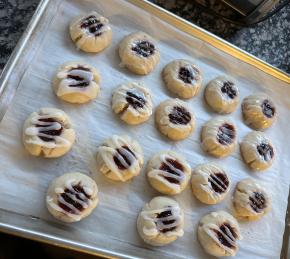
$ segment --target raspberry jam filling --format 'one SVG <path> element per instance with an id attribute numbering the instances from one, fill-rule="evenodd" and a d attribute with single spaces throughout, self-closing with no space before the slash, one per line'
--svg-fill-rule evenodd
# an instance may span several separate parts
<path id="1" fill-rule="evenodd" d="M 199 73 L 199 71 L 195 68 L 191 66 L 184 66 L 186 67 L 182 67 L 179 69 L 178 78 L 181 80 L 185 83 L 190 84 L 195 80 L 197 80 L 196 74 L 197 76 Z"/>
<path id="2" fill-rule="evenodd" d="M 273 107 L 273 106 L 270 102 L 270 101 L 266 99 L 267 100 L 264 100 L 261 106 L 262 107 L 262 111 L 265 116 L 269 118 L 272 118 L 275 114 L 275 107 Z"/>
<path id="3" fill-rule="evenodd" d="M 233 143 L 234 140 L 236 135 L 235 129 L 233 125 L 226 123 L 223 124 L 223 125 L 219 127 L 217 135 L 217 139 L 220 144 L 224 145 L 228 145 L 232 143 Z"/>
<path id="4" fill-rule="evenodd" d="M 135 43 L 134 44 L 132 48 L 132 50 L 138 54 L 139 55 L 144 57 L 148 57 L 154 54 L 155 50 L 155 45 L 150 42 L 146 40 L 142 40 Z"/>
<path id="5" fill-rule="evenodd" d="M 274 154 L 274 151 L 272 146 L 266 143 L 263 143 L 259 145 L 258 144 L 257 149 L 258 153 L 262 156 L 265 161 L 269 161 L 273 158 Z"/>
<path id="6" fill-rule="evenodd" d="M 230 248 L 235 248 L 235 241 L 237 237 L 237 235 L 233 228 L 227 223 L 223 223 L 219 228 L 219 230 L 213 229 L 212 229 L 216 234 L 218 239 L 221 243 L 223 245 Z"/>
<path id="7" fill-rule="evenodd" d="M 37 136 L 41 139 L 46 142 L 49 142 L 54 141 L 54 136 L 60 136 L 62 132 L 63 128 L 62 124 L 54 119 L 52 118 L 47 118 L 43 119 L 38 119 L 39 124 L 34 125 L 38 128 L 40 128 L 39 131 L 40 134 Z M 53 129 L 55 128 L 55 124 L 59 123 L 60 127 L 59 129 Z M 48 136 L 45 136 L 46 135 Z M 52 137 L 49 137 L 50 136 Z"/>
<path id="8" fill-rule="evenodd" d="M 113 158 L 114 161 L 117 166 L 120 170 L 125 170 L 129 168 L 132 164 L 136 157 L 133 151 L 127 146 L 123 146 L 121 147 L 116 149 L 116 153 Z"/>
<path id="9" fill-rule="evenodd" d="M 209 183 L 210 183 L 212 188 L 215 192 L 220 194 L 225 192 L 228 188 L 229 184 L 229 180 L 227 176 L 223 173 L 219 172 L 220 173 L 215 173 L 210 175 L 208 179 Z"/>
<path id="10" fill-rule="evenodd" d="M 222 87 L 221 89 L 222 93 L 226 94 L 230 99 L 234 99 L 237 95 L 237 91 L 235 90 L 233 86 L 234 86 L 234 83 L 230 81 L 225 81 L 227 82 L 224 82 Z"/>
<path id="11" fill-rule="evenodd" d="M 159 169 L 163 171 L 165 171 L 169 173 L 170 174 L 175 175 L 181 177 L 180 172 L 183 172 L 184 168 L 183 168 L 182 164 L 181 164 L 176 160 L 168 158 L 166 158 L 165 162 L 162 163 Z M 178 184 L 180 183 L 180 178 L 177 178 L 163 175 L 163 177 L 171 183 Z"/>
<path id="12" fill-rule="evenodd" d="M 157 214 L 156 218 L 160 219 L 163 224 L 166 225 L 170 225 L 174 223 L 175 221 L 175 219 L 171 219 L 172 217 L 173 215 L 171 209 L 167 209 L 169 210 L 166 210 L 162 212 Z M 177 227 L 175 226 L 171 226 L 173 227 L 164 228 L 164 227 L 158 230 L 160 230 L 160 232 L 165 233 L 171 231 L 172 231 Z M 170 219 L 168 219 L 169 217 Z"/>
<path id="13" fill-rule="evenodd" d="M 143 108 L 146 103 L 145 97 L 143 93 L 138 91 L 134 89 L 129 91 L 126 94 L 126 101 L 135 109 L 139 108 Z"/>
<path id="14" fill-rule="evenodd" d="M 90 33 L 94 34 L 94 36 L 100 36 L 102 34 L 101 29 L 104 25 L 104 24 L 100 22 L 100 20 L 93 15 L 91 15 L 83 20 L 81 24 L 81 28 L 86 29 L 88 29 Z"/>
<path id="15" fill-rule="evenodd" d="M 257 192 L 254 192 L 252 196 L 249 197 L 250 203 L 251 208 L 256 212 L 258 213 L 262 211 L 262 210 L 266 208 L 266 200 L 265 196 L 261 193 Z"/>
<path id="16" fill-rule="evenodd" d="M 186 110 L 187 109 L 181 106 L 174 106 L 170 114 L 169 115 L 169 119 L 171 123 L 176 124 L 186 125 L 187 124 L 191 121 L 191 116 L 190 112 Z"/>

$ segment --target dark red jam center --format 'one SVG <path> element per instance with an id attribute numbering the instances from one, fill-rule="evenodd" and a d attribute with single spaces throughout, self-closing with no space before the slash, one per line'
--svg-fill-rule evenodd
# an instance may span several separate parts
<path id="1" fill-rule="evenodd" d="M 197 80 L 197 79 L 193 73 L 194 70 L 197 75 L 199 72 L 199 71 L 193 67 L 187 68 L 189 67 L 181 67 L 179 70 L 178 76 L 184 83 L 191 84 L 193 80 Z"/>
<path id="2" fill-rule="evenodd" d="M 213 229 L 212 229 L 216 234 L 218 239 L 221 243 L 222 244 L 230 248 L 234 248 L 236 246 L 234 246 L 232 242 L 236 242 L 235 241 L 235 240 L 237 237 L 237 235 L 234 230 L 229 224 L 225 223 L 221 225 L 219 230 Z M 228 239 L 232 240 L 232 241 L 231 243 Z"/>
<path id="3" fill-rule="evenodd" d="M 68 73 L 67 78 L 72 79 L 76 81 L 76 83 L 72 83 L 68 85 L 71 87 L 81 87 L 79 88 L 87 87 L 90 83 L 89 81 L 84 78 L 80 76 L 74 75 Z M 83 66 L 78 66 L 77 68 L 73 68 L 69 71 L 79 70 L 88 71 L 89 73 L 90 69 L 82 67 Z"/>
<path id="4" fill-rule="evenodd" d="M 133 91 L 128 91 L 126 94 L 126 101 L 135 109 L 139 108 L 143 108 L 145 104 L 146 103 L 144 94 L 139 92 L 135 90 Z"/>
<path id="5" fill-rule="evenodd" d="M 217 139 L 220 144 L 225 145 L 231 144 L 235 138 L 236 133 L 235 130 L 234 126 L 230 124 L 226 123 L 219 127 L 217 135 Z"/>
<path id="6" fill-rule="evenodd" d="M 208 180 L 210 183 L 213 190 L 218 193 L 222 193 L 226 191 L 229 185 L 229 180 L 227 176 L 223 173 L 219 172 L 221 173 L 217 173 L 211 174 Z"/>
<path id="7" fill-rule="evenodd" d="M 165 218 L 171 216 L 172 216 L 172 212 L 171 209 L 167 209 L 169 210 L 166 210 L 156 215 L 158 216 L 155 216 L 159 219 Z M 173 219 L 171 220 L 162 220 L 162 223 L 165 225 L 173 224 L 176 221 Z M 165 228 L 160 230 L 160 232 L 165 233 L 169 231 L 173 231 L 176 227 L 172 227 L 168 228 Z"/>
<path id="8" fill-rule="evenodd" d="M 135 159 L 136 157 L 133 151 L 127 146 L 122 146 L 121 148 L 117 148 L 116 151 L 117 153 L 118 154 L 114 155 L 113 159 L 115 163 L 120 170 L 125 170 L 130 167 L 132 163 L 132 159 L 129 158 L 133 156 Z"/>
<path id="9" fill-rule="evenodd" d="M 250 205 L 255 212 L 259 212 L 264 209 L 266 208 L 266 200 L 263 194 L 262 193 L 254 192 L 252 196 L 249 197 L 250 203 Z"/>
<path id="10" fill-rule="evenodd" d="M 161 165 L 159 169 L 163 171 L 165 171 L 171 174 L 175 175 L 180 176 L 180 175 L 177 171 L 172 168 L 173 167 L 179 170 L 182 171 L 184 170 L 183 166 L 177 160 L 169 159 L 171 158 L 166 158 L 166 164 L 164 161 Z M 163 176 L 163 177 L 171 183 L 178 184 L 181 182 L 177 179 L 173 177 Z M 167 164 L 170 164 L 172 167 L 171 167 Z"/>
<path id="11" fill-rule="evenodd" d="M 81 24 L 81 28 L 86 29 L 88 29 L 90 33 L 95 34 L 93 35 L 98 36 L 102 34 L 102 32 L 100 32 L 100 30 L 104 25 L 105 24 L 101 23 L 99 19 L 98 19 L 93 15 L 84 19 Z"/>
<path id="12" fill-rule="evenodd" d="M 265 161 L 268 161 L 272 159 L 274 155 L 274 151 L 272 146 L 268 144 L 264 143 L 263 143 L 259 145 L 258 144 L 257 149 L 258 153 L 262 156 Z"/>
<path id="13" fill-rule="evenodd" d="M 273 107 L 269 100 L 265 99 L 267 100 L 264 100 L 261 106 L 262 107 L 262 111 L 266 117 L 271 118 L 275 115 L 275 107 Z"/>
<path id="14" fill-rule="evenodd" d="M 189 111 L 186 110 L 186 108 L 179 106 L 175 106 L 169 115 L 169 119 L 171 123 L 176 124 L 178 124 L 185 125 L 189 123 L 191 119 L 191 115 Z"/>
<path id="15" fill-rule="evenodd" d="M 43 128 L 48 127 L 54 123 L 57 122 L 61 125 L 61 128 L 57 130 L 51 130 L 39 129 L 39 131 L 40 133 L 52 136 L 60 136 L 62 132 L 63 128 L 60 122 L 59 122 L 52 118 L 49 118 L 45 119 L 39 119 L 38 121 L 42 122 L 46 122 L 51 124 L 45 125 L 36 124 L 36 127 Z M 54 141 L 54 139 L 52 138 L 41 136 L 37 136 L 44 141 L 49 142 Z"/>
<path id="16" fill-rule="evenodd" d="M 83 211 L 85 209 L 81 203 L 82 202 L 86 204 L 88 204 L 88 200 L 90 199 L 90 195 L 87 194 L 84 190 L 83 186 L 79 185 L 81 184 L 79 183 L 76 185 L 72 186 L 74 191 L 70 190 L 71 189 L 66 188 L 63 193 L 60 194 L 60 195 L 64 200 L 67 203 L 71 205 L 76 209 L 79 211 Z M 58 199 L 58 204 L 61 208 L 67 212 L 72 214 L 76 214 L 76 210 L 73 209 L 68 206 L 64 203 L 63 203 L 59 200 Z M 73 198 L 71 197 L 72 195 L 73 197 Z"/>
<path id="17" fill-rule="evenodd" d="M 132 48 L 132 50 L 138 54 L 139 55 L 144 56 L 142 57 L 147 57 L 153 55 L 155 51 L 155 45 L 150 42 L 146 40 L 141 40 L 143 41 L 136 42 Z"/>
<path id="18" fill-rule="evenodd" d="M 230 81 L 226 81 L 226 83 L 225 81 L 221 89 L 222 93 L 226 94 L 229 98 L 233 99 L 237 96 L 237 92 L 234 88 L 233 85 L 234 87 L 234 83 Z"/>

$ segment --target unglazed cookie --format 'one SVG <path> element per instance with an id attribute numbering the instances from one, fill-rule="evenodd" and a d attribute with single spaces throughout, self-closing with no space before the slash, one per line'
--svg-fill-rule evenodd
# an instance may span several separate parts
<path id="1" fill-rule="evenodd" d="M 253 132 L 248 133 L 240 144 L 241 152 L 243 158 L 246 163 L 251 169 L 259 171 L 264 170 L 270 167 L 272 164 L 274 160 L 275 154 L 275 150 L 269 138 L 267 138 L 265 134 L 261 132 L 255 131 L 251 131 Z"/>
<path id="2" fill-rule="evenodd" d="M 230 189 L 230 181 L 228 176 L 224 169 L 218 165 L 213 163 L 207 163 L 197 166 L 194 170 L 192 176 L 192 190 L 196 198 L 202 202 L 208 204 L 215 204 L 221 202 L 226 196 Z"/>
<path id="3" fill-rule="evenodd" d="M 97 171 L 99 171 L 103 174 L 108 178 L 115 181 L 120 181 L 124 182 L 132 178 L 140 173 L 143 163 L 143 153 L 141 148 L 137 141 L 133 140 L 128 136 L 120 136 L 114 135 L 109 139 L 108 139 L 98 148 L 97 159 Z"/>
<path id="4" fill-rule="evenodd" d="M 164 101 L 157 107 L 155 117 L 156 125 L 160 132 L 169 138 L 173 140 L 181 140 L 186 138 L 194 131 L 195 125 L 195 117 L 189 106 L 184 102 L 179 99 L 169 99 Z"/>
<path id="5" fill-rule="evenodd" d="M 70 103 L 85 103 L 97 97 L 98 93 L 99 95 L 100 88 L 99 84 L 100 78 L 99 74 L 95 68 L 82 62 L 69 62 L 62 65 L 58 70 L 54 78 L 53 82 L 53 86 L 55 94 L 61 99 Z"/>
<path id="6" fill-rule="evenodd" d="M 179 97 L 182 98 L 190 98 L 196 95 L 200 88 L 202 81 L 202 76 L 200 71 L 198 67 L 189 61 L 180 59 L 179 60 L 175 60 L 166 65 L 163 71 L 163 79 L 168 89 Z"/>
<path id="7" fill-rule="evenodd" d="M 237 87 L 235 82 L 231 79 L 223 76 L 219 76 L 208 83 L 208 85 L 206 86 L 204 94 L 207 104 L 215 111 L 222 114 L 227 114 L 232 112 L 235 111 L 238 105 L 239 101 L 239 91 Z"/>
<path id="8" fill-rule="evenodd" d="M 112 39 L 112 31 L 107 18 L 101 16 L 97 12 L 93 11 L 86 15 L 77 17 L 76 19 L 71 22 L 70 27 L 70 35 L 72 39 L 75 43 L 78 49 L 80 49 L 86 52 L 91 52 L 96 53 L 101 51 L 107 47 L 111 43 Z"/>
<path id="9" fill-rule="evenodd" d="M 202 129 L 201 136 L 201 145 L 204 151 L 215 157 L 225 157 L 233 152 L 237 144 L 237 133 L 236 126 L 229 120 L 225 118 L 218 117 L 212 119 L 205 124 Z"/>
<path id="10" fill-rule="evenodd" d="M 259 184 L 252 179 L 248 178 L 241 181 L 237 183 L 235 194 L 234 192 L 233 206 L 235 214 L 238 218 L 245 220 L 258 220 L 268 212 L 270 211 L 271 207 L 271 199 L 269 195 L 265 189 Z"/>
<path id="11" fill-rule="evenodd" d="M 183 236 L 184 215 L 182 210 L 179 205 L 175 200 L 165 197 L 160 196 L 154 198 L 148 203 L 144 206 L 142 210 L 139 214 L 137 221 L 137 227 L 139 234 L 144 241 L 149 244 L 155 246 L 162 246 L 170 243 L 174 241 L 179 237 Z"/>
<path id="12" fill-rule="evenodd" d="M 242 103 L 242 110 L 245 123 L 250 127 L 256 130 L 260 130 L 265 129 L 270 127 L 276 119 L 277 111 L 274 103 L 268 95 L 261 93 L 259 94 L 251 95 L 245 98 Z"/>
<path id="13" fill-rule="evenodd" d="M 153 156 L 148 163 L 147 168 L 147 176 L 151 186 L 161 193 L 171 195 L 177 194 L 183 191 L 186 187 L 190 179 L 191 174 L 191 170 L 190 166 L 187 162 L 184 157 L 172 151 L 163 151 Z"/>
<path id="14" fill-rule="evenodd" d="M 24 123 L 23 130 L 23 142 L 25 147 L 29 153 L 35 156 L 42 156 L 48 158 L 52 158 L 61 156 L 68 152 L 71 148 L 75 140 L 75 132 L 72 127 L 69 117 L 61 110 L 54 108 L 41 108 L 38 112 L 34 112 L 28 117 Z"/>
<path id="15" fill-rule="evenodd" d="M 79 221 L 89 215 L 97 205 L 98 201 L 97 192 L 98 194 L 98 189 L 96 183 L 89 177 L 83 174 L 79 173 L 67 173 L 53 180 L 49 186 L 47 193 L 46 200 L 46 204 L 49 212 L 56 218 L 62 221 L 67 222 L 74 222 Z"/>
<path id="16" fill-rule="evenodd" d="M 198 239 L 201 245 L 208 254 L 218 257 L 227 256 L 235 256 L 239 248 L 237 242 L 241 238 L 239 226 L 237 220 L 233 216 L 228 213 L 224 211 L 218 211 L 216 212 L 212 212 L 208 214 L 201 218 L 198 227 Z"/>
<path id="17" fill-rule="evenodd" d="M 159 63 L 160 57 L 160 53 L 156 43 L 154 39 L 146 33 L 140 31 L 131 34 L 125 37 L 121 42 L 119 48 L 119 55 L 121 60 L 121 64 L 127 68 L 134 73 L 141 75 L 145 75 L 150 73 L 155 67 Z"/>
<path id="18" fill-rule="evenodd" d="M 115 113 L 119 115 L 122 120 L 129 124 L 134 125 L 147 121 L 152 114 L 152 101 L 151 94 L 149 90 L 138 83 L 133 82 L 127 84 L 122 85 L 114 91 L 112 98 L 112 108 Z"/>

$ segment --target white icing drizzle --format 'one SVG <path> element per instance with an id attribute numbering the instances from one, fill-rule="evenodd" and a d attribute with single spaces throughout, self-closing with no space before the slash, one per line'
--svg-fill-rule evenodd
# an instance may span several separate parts
<path id="1" fill-rule="evenodd" d="M 86 31 L 86 32 L 91 34 L 95 36 L 101 36 L 95 34 L 100 34 L 105 32 L 105 31 L 109 30 L 108 21 L 107 19 L 99 15 L 95 12 L 93 12 L 87 15 L 87 16 L 83 18 L 79 21 L 77 22 L 81 25 L 80 26 L 87 20 L 93 20 L 93 19 L 97 20 L 97 22 L 84 27 L 82 29 Z M 90 32 L 90 29 L 92 29 L 98 25 L 98 24 L 102 24 L 103 26 L 99 28 L 94 32 Z M 92 16 L 94 17 L 91 17 Z M 92 18 L 89 18 L 90 17 Z"/>
<path id="2" fill-rule="evenodd" d="M 180 227 L 179 229 L 180 223 L 181 225 L 180 208 L 178 207 L 171 207 L 170 206 L 163 208 L 154 210 L 146 211 L 142 211 L 141 213 L 141 217 L 145 220 L 153 221 L 155 223 L 153 228 L 149 228 L 145 226 L 143 228 L 143 233 L 148 236 L 155 236 L 160 233 L 163 234 L 162 231 L 174 227 L 175 229 L 164 233 L 165 235 L 170 236 L 183 236 L 184 232 Z M 166 211 L 171 211 L 172 215 L 164 216 L 166 217 L 157 218 L 157 215 L 162 213 Z M 175 221 L 169 224 L 165 224 L 162 222 L 167 221 L 171 221 L 173 220 Z"/>
<path id="3" fill-rule="evenodd" d="M 66 81 L 69 86 L 78 87 L 76 86 L 83 83 L 87 83 L 89 86 L 93 78 L 93 74 L 91 71 L 87 71 L 79 69 L 74 69 L 72 70 L 67 72 L 67 76 L 72 76 L 81 78 L 83 80 L 78 80 L 71 78 L 67 78 Z"/>

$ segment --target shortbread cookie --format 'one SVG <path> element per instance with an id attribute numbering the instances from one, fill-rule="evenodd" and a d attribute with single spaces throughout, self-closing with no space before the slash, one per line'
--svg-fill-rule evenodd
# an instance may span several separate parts
<path id="1" fill-rule="evenodd" d="M 58 70 L 54 78 L 53 85 L 54 91 L 57 96 L 61 99 L 70 103 L 85 103 L 97 97 L 98 93 L 99 95 L 100 88 L 99 84 L 100 78 L 99 74 L 95 68 L 82 62 L 69 62 L 62 65 Z"/>
<path id="2" fill-rule="evenodd" d="M 264 170 L 270 167 L 274 161 L 275 153 L 274 147 L 269 138 L 267 138 L 265 134 L 261 132 L 255 131 L 248 133 L 243 140 L 240 145 L 242 157 L 246 163 L 251 169 L 259 171 Z"/>
<path id="3" fill-rule="evenodd" d="M 179 99 L 169 99 L 164 101 L 157 107 L 155 117 L 156 125 L 160 132 L 169 138 L 173 140 L 181 140 L 186 138 L 194 131 L 195 125 L 195 117 L 189 106 L 184 102 Z"/>
<path id="4" fill-rule="evenodd" d="M 137 221 L 137 227 L 139 234 L 144 241 L 149 244 L 155 246 L 162 246 L 170 243 L 174 241 L 179 237 L 183 236 L 184 215 L 182 210 L 179 205 L 175 200 L 165 197 L 160 196 L 154 198 L 148 203 L 144 206 L 142 210 L 139 214 Z"/>
<path id="5" fill-rule="evenodd" d="M 54 108 L 42 108 L 37 112 L 33 112 L 26 120 L 23 127 L 23 142 L 25 147 L 29 153 L 35 156 L 42 156 L 48 158 L 52 158 L 61 156 L 68 152 L 71 148 L 75 140 L 75 132 L 72 127 L 69 117 L 61 110 Z"/>
<path id="6" fill-rule="evenodd" d="M 125 37 L 121 42 L 119 48 L 119 55 L 121 59 L 121 65 L 126 67 L 134 73 L 141 75 L 145 75 L 150 73 L 155 67 L 159 62 L 160 58 L 160 54 L 159 50 L 155 41 L 152 37 L 147 34 L 143 32 L 135 32 Z"/>
<path id="7" fill-rule="evenodd" d="M 101 51 L 107 47 L 111 43 L 112 39 L 112 31 L 108 19 L 100 15 L 97 12 L 93 11 L 88 14 L 78 17 L 70 23 L 70 35 L 72 39 L 75 43 L 78 49 L 80 49 L 86 52 L 91 52 L 96 53 Z"/>
<path id="8" fill-rule="evenodd" d="M 237 86 L 233 79 L 228 78 L 224 76 L 219 76 L 208 83 L 208 85 L 206 86 L 204 94 L 207 104 L 215 111 L 222 114 L 226 114 L 231 113 L 236 110 L 237 107 L 239 102 L 239 91 Z"/>
<path id="9" fill-rule="evenodd" d="M 124 182 L 136 176 L 140 173 L 143 163 L 143 153 L 141 148 L 137 141 L 133 140 L 128 136 L 120 136 L 114 135 L 109 139 L 108 139 L 98 148 L 97 159 L 97 170 L 103 174 L 108 178 L 115 181 L 120 181 Z"/>
<path id="10" fill-rule="evenodd" d="M 226 196 L 230 189 L 230 181 L 228 176 L 224 169 L 218 165 L 213 163 L 206 163 L 198 166 L 194 169 L 192 176 L 192 189 L 195 196 L 198 199 L 202 202 L 208 204 L 215 204 L 221 202 Z"/>
<path id="11" fill-rule="evenodd" d="M 168 89 L 179 97 L 182 98 L 191 98 L 197 94 L 201 86 L 202 80 L 202 76 L 200 71 L 198 67 L 189 61 L 180 59 L 179 60 L 175 60 L 166 65 L 163 71 L 163 79 Z"/>
<path id="12" fill-rule="evenodd" d="M 212 119 L 205 124 L 202 129 L 201 136 L 201 145 L 204 151 L 215 157 L 224 157 L 230 155 L 234 151 L 237 144 L 237 133 L 236 126 L 229 120 L 225 118 L 219 117 Z"/>
<path id="13" fill-rule="evenodd" d="M 270 196 L 264 188 L 259 184 L 252 179 L 248 178 L 241 181 L 237 183 L 235 194 L 234 192 L 233 206 L 235 214 L 238 218 L 245 220 L 258 220 L 267 213 L 271 210 L 271 200 Z"/>
<path id="14" fill-rule="evenodd" d="M 163 151 L 153 156 L 148 163 L 147 168 L 147 176 L 151 186 L 161 193 L 171 195 L 177 194 L 183 191 L 186 187 L 190 179 L 191 174 L 191 170 L 190 166 L 187 162 L 184 157 L 172 151 Z"/>
<path id="15" fill-rule="evenodd" d="M 212 212 L 208 214 L 201 218 L 198 227 L 198 239 L 201 245 L 208 254 L 218 257 L 227 256 L 235 256 L 239 248 L 237 242 L 241 238 L 239 226 L 237 220 L 233 216 L 228 213 L 224 211 L 218 211 L 216 212 Z"/>
<path id="16" fill-rule="evenodd" d="M 50 185 L 47 192 L 46 200 L 46 204 L 49 212 L 56 218 L 62 221 L 67 222 L 74 222 L 79 221 L 84 218 L 88 216 L 98 204 L 98 196 L 97 198 L 98 189 L 96 183 L 89 177 L 83 174 L 79 173 L 67 173 L 53 180 Z"/>
<path id="17" fill-rule="evenodd" d="M 127 84 L 122 85 L 114 91 L 112 98 L 112 108 L 115 113 L 119 115 L 122 120 L 129 124 L 134 125 L 147 121 L 152 114 L 152 105 L 153 107 L 152 101 L 151 94 L 149 90 L 138 83 L 133 82 Z"/>
<path id="18" fill-rule="evenodd" d="M 268 95 L 261 93 L 259 94 L 251 95 L 245 98 L 242 103 L 242 110 L 245 123 L 250 127 L 256 130 L 260 130 L 265 129 L 270 127 L 276 119 L 277 113 L 276 108 L 274 103 Z"/>

